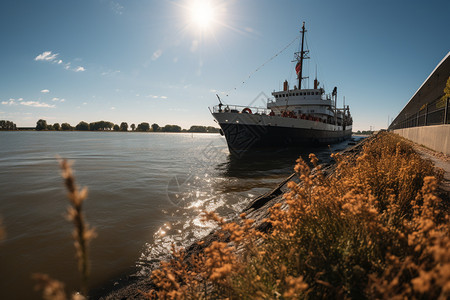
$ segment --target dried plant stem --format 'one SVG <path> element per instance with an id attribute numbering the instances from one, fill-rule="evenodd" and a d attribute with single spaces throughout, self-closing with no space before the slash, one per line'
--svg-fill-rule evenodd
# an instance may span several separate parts
<path id="1" fill-rule="evenodd" d="M 81 290 L 83 294 L 87 294 L 87 282 L 89 274 L 88 248 L 90 240 L 95 237 L 95 233 L 86 222 L 82 210 L 83 201 L 87 198 L 87 189 L 86 187 L 80 190 L 76 185 L 70 163 L 64 159 L 60 159 L 60 164 L 62 171 L 62 176 L 65 182 L 65 185 L 69 192 L 68 195 L 71 205 L 68 209 L 68 219 L 73 222 L 74 226 L 73 236 L 78 262 L 78 266 L 81 277 Z"/>

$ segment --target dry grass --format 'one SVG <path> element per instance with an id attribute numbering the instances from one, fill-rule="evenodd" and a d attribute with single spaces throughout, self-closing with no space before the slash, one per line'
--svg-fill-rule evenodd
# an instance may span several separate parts
<path id="1" fill-rule="evenodd" d="M 84 201 L 87 197 L 88 192 L 87 188 L 79 189 L 75 183 L 75 179 L 69 163 L 65 160 L 60 160 L 60 164 L 62 169 L 62 176 L 64 179 L 66 187 L 69 192 L 67 196 L 70 200 L 71 206 L 69 206 L 67 216 L 68 220 L 72 221 L 74 226 L 74 230 L 72 234 L 74 240 L 74 244 L 78 261 L 78 266 L 81 276 L 83 293 L 87 293 L 87 281 L 89 274 L 88 248 L 90 240 L 96 236 L 95 231 L 89 227 L 85 220 L 82 210 L 82 206 Z"/>
<path id="2" fill-rule="evenodd" d="M 242 215 L 242 221 L 229 223 L 212 213 L 207 213 L 206 218 L 217 222 L 220 226 L 219 239 L 207 247 L 203 253 L 189 258 L 182 249 L 173 249 L 173 259 L 162 263 L 160 269 L 154 271 L 151 276 L 156 288 L 144 294 L 150 298 L 179 299 L 256 299 L 341 298 L 446 299 L 450 297 L 450 255 L 449 218 L 448 213 L 443 211 L 435 189 L 442 174 L 435 174 L 431 162 L 422 160 L 407 143 L 389 133 L 380 133 L 374 140 L 366 144 L 356 159 L 334 155 L 337 162 L 336 173 L 326 178 L 321 172 L 314 155 L 310 155 L 311 162 L 318 171 L 313 174 L 309 166 L 300 158 L 294 168 L 301 183 L 289 182 L 290 191 L 284 195 L 285 204 L 277 204 L 269 210 L 272 230 L 266 233 L 255 230 L 252 226 L 253 221 Z"/>
<path id="3" fill-rule="evenodd" d="M 95 237 L 95 232 L 89 226 L 85 220 L 82 210 L 83 203 L 87 197 L 87 188 L 79 189 L 75 182 L 75 178 L 70 164 L 67 160 L 61 159 L 60 164 L 65 185 L 68 191 L 67 196 L 71 205 L 68 209 L 67 218 L 69 221 L 73 222 L 74 230 L 72 234 L 76 251 L 76 255 L 78 262 L 78 266 L 81 278 L 81 293 L 76 293 L 71 295 L 70 299 L 75 300 L 87 299 L 82 294 L 87 295 L 87 282 L 89 274 L 89 269 L 88 248 L 90 240 Z M 33 277 L 37 282 L 36 289 L 42 291 L 44 300 L 63 300 L 68 299 L 67 295 L 64 289 L 64 284 L 56 280 L 51 278 L 46 274 L 34 274 Z"/>

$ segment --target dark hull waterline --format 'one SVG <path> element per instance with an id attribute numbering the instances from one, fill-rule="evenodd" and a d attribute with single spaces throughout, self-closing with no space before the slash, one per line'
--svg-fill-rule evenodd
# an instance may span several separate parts
<path id="1" fill-rule="evenodd" d="M 352 133 L 350 129 L 342 131 L 329 131 L 301 128 L 292 128 L 276 126 L 265 126 L 230 123 L 223 123 L 218 125 L 220 125 L 228 144 L 228 147 L 231 153 L 241 155 L 250 150 L 261 149 L 275 147 L 296 147 L 333 144 L 350 138 Z"/>

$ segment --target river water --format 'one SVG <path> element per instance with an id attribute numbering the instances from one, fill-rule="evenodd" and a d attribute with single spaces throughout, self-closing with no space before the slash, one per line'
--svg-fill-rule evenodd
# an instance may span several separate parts
<path id="1" fill-rule="evenodd" d="M 58 165 L 57 156 L 71 160 L 78 186 L 88 186 L 89 195 L 83 208 L 88 222 L 95 229 L 98 236 L 92 241 L 90 249 L 91 271 L 89 286 L 94 288 L 104 285 L 112 279 L 132 270 L 145 276 L 151 262 L 164 256 L 172 243 L 185 246 L 208 233 L 212 229 L 210 224 L 203 224 L 200 220 L 201 210 L 215 211 L 224 216 L 238 212 L 244 208 L 251 198 L 268 191 L 292 172 L 295 160 L 300 155 L 306 157 L 312 151 L 323 161 L 327 161 L 331 152 L 348 147 L 346 142 L 329 147 L 289 150 L 270 150 L 254 154 L 244 159 L 236 159 L 229 154 L 224 138 L 217 134 L 165 133 L 79 132 L 30 132 L 0 132 L 0 217 L 7 236 L 0 244 L 0 299 L 40 299 L 40 294 L 34 291 L 33 273 L 45 273 L 65 283 L 67 291 L 76 291 L 80 285 L 73 243 L 71 239 L 72 225 L 65 217 L 68 201 Z"/>

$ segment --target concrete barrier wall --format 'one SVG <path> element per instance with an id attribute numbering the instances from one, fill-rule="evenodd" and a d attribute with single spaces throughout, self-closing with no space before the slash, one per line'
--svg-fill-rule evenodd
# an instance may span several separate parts
<path id="1" fill-rule="evenodd" d="M 450 124 L 446 124 L 444 125 L 440 125 L 417 127 L 407 128 L 394 130 L 394 134 L 395 133 L 418 144 L 423 145 L 427 147 L 436 151 L 441 152 L 445 154 L 450 155 Z"/>

